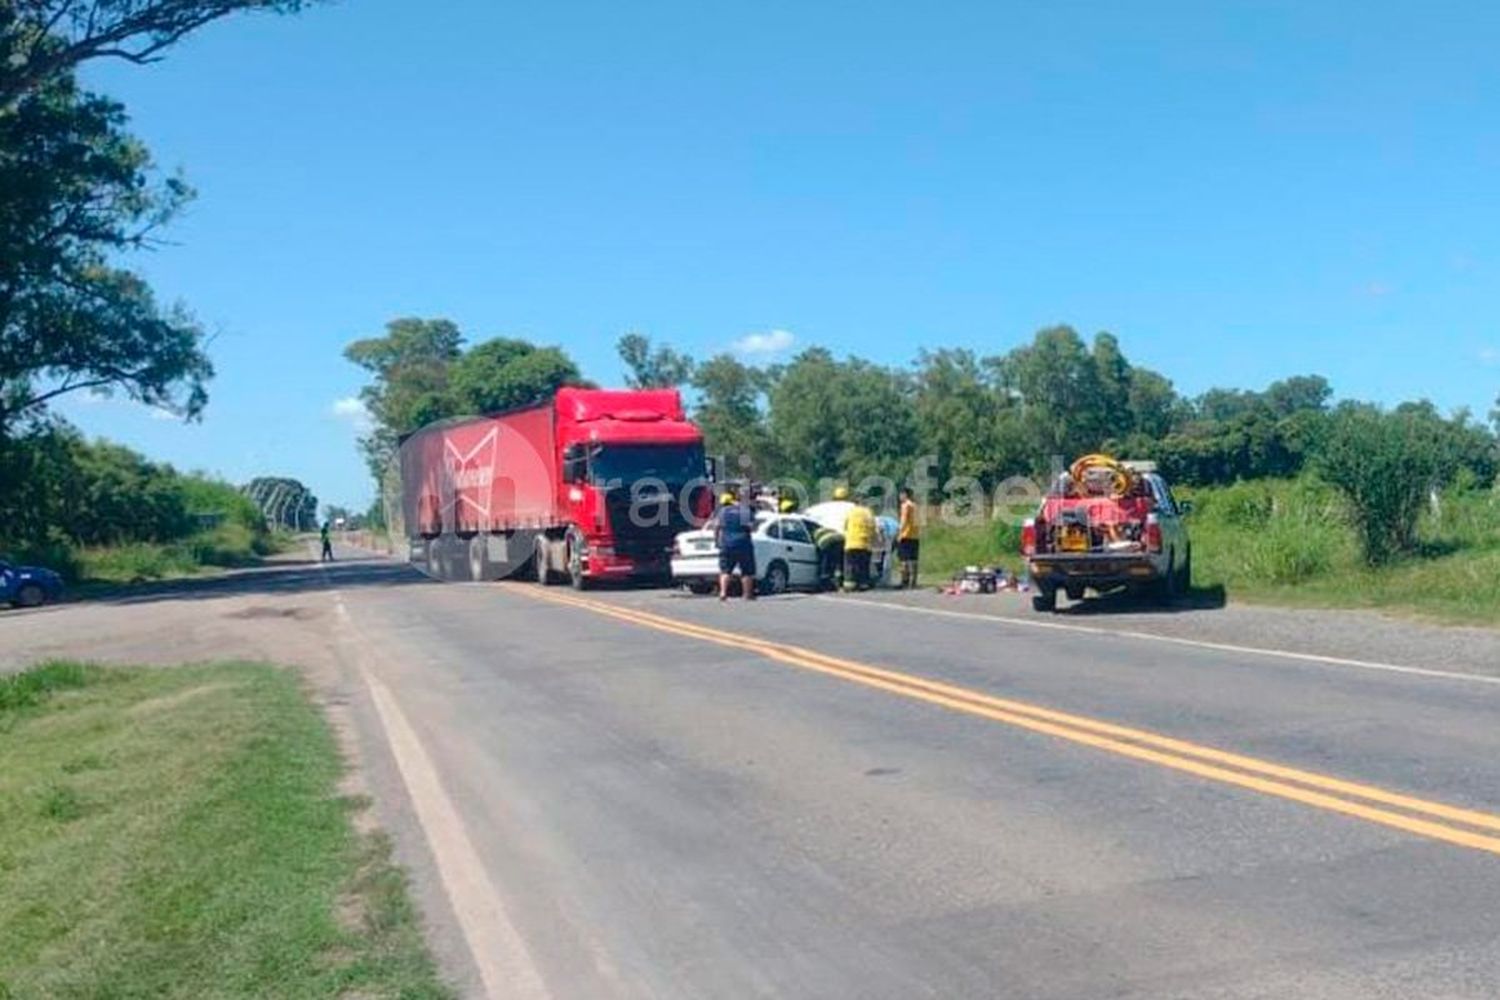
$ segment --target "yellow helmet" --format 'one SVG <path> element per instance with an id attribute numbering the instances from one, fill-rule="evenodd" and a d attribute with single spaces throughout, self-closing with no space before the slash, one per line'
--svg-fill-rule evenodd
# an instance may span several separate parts
<path id="1" fill-rule="evenodd" d="M 720 504 L 726 506 L 734 504 L 737 501 L 735 495 L 731 492 L 725 491 L 720 497 Z"/>
<path id="2" fill-rule="evenodd" d="M 833 492 L 833 499 L 841 501 L 849 499 L 849 490 L 847 486 L 841 485 L 835 488 Z"/>
<path id="3" fill-rule="evenodd" d="M 793 513 L 797 508 L 797 504 L 796 500 L 788 497 L 780 500 L 779 507 L 781 513 Z"/>

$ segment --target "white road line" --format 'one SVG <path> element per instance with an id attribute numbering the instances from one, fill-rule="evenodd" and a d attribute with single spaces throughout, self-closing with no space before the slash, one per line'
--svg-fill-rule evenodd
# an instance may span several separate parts
<path id="1" fill-rule="evenodd" d="M 510 919 L 459 814 L 443 787 L 438 772 L 390 690 L 370 673 L 363 656 L 354 657 L 357 668 L 369 691 L 385 736 L 438 869 L 439 876 L 480 978 L 487 997 L 508 1000 L 545 1000 L 550 996 L 524 941 Z M 337 616 L 349 627 L 353 620 L 340 592 L 333 592 Z"/>
<path id="2" fill-rule="evenodd" d="M 1184 638 L 1130 630 L 1118 630 L 1049 621 L 1043 621 L 912 606 L 888 602 L 819 595 L 818 599 L 845 606 L 860 605 L 882 610 L 891 610 L 978 621 L 999 625 L 1063 631 L 1108 637 L 1165 643 L 1224 652 L 1240 653 L 1336 666 L 1494 685 L 1500 685 L 1500 677 L 1494 676 L 1418 667 L 1260 647 L 1245 646 Z"/>
<path id="3" fill-rule="evenodd" d="M 388 688 L 362 670 L 408 792 L 435 859 L 444 886 L 488 996 L 510 1000 L 540 1000 L 548 995 L 524 943 L 508 916 L 457 811 L 442 787 L 437 771 Z"/>

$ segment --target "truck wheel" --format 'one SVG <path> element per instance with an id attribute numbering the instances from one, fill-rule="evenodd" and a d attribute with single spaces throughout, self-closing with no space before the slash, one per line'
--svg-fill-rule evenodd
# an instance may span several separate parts
<path id="1" fill-rule="evenodd" d="M 32 583 L 28 583 L 21 586 L 16 594 L 14 603 L 17 607 L 28 608 L 40 606 L 45 603 L 45 593 L 39 585 Z"/>
<path id="2" fill-rule="evenodd" d="M 536 581 L 543 586 L 550 586 L 555 582 L 548 557 L 550 545 L 545 538 L 539 536 L 534 543 L 533 562 Z"/>
<path id="3" fill-rule="evenodd" d="M 770 563 L 767 568 L 765 576 L 761 582 L 761 591 L 769 595 L 778 595 L 783 594 L 788 590 L 789 582 L 789 572 L 785 563 L 779 560 Z"/>
<path id="4" fill-rule="evenodd" d="M 484 534 L 479 534 L 470 539 L 469 548 L 469 559 L 470 579 L 475 582 L 488 580 L 489 576 L 487 542 Z"/>
<path id="5" fill-rule="evenodd" d="M 588 589 L 590 582 L 584 575 L 582 557 L 574 540 L 570 538 L 568 544 L 568 582 L 575 591 L 582 591 Z"/>
<path id="6" fill-rule="evenodd" d="M 1032 598 L 1032 606 L 1034 611 L 1048 613 L 1056 611 L 1056 601 L 1057 593 L 1055 587 L 1038 587 Z"/>

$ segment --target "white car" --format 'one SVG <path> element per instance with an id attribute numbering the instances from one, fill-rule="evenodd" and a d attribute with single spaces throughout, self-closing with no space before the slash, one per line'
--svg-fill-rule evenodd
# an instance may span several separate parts
<path id="1" fill-rule="evenodd" d="M 802 515 L 758 512 L 752 537 L 759 590 L 769 594 L 779 594 L 792 589 L 817 589 L 819 585 L 819 554 L 812 538 L 818 524 Z M 719 551 L 713 527 L 711 523 L 701 529 L 682 532 L 675 539 L 671 565 L 672 578 L 697 593 L 709 593 L 716 587 L 719 574 Z"/>

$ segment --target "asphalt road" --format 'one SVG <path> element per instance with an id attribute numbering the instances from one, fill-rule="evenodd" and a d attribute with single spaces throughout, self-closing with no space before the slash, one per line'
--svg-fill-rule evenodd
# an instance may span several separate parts
<path id="1" fill-rule="evenodd" d="M 894 609 L 856 599 L 796 597 L 740 605 L 653 591 L 574 595 L 520 584 L 358 589 L 344 595 L 348 620 L 380 650 L 379 674 L 429 758 L 515 935 L 545 994 L 558 997 L 1147 997 L 1493 997 L 1500 988 L 1500 828 L 1484 825 L 1500 804 L 1500 685 L 1467 677 L 1418 674 Z M 1124 739 L 1087 728 L 1100 720 L 1145 733 Z M 1299 768 L 1307 776 L 1266 778 L 1259 765 Z M 1203 760 L 1213 749 L 1248 756 L 1250 763 Z M 1037 708 L 1070 713 L 1063 724 L 1026 713 Z M 1021 703 L 1001 710 L 970 695 Z"/>
<path id="2" fill-rule="evenodd" d="M 655 590 L 577 594 L 525 584 L 430 584 L 379 560 L 299 569 L 115 606 L 0 619 L 0 641 L 72 634 L 215 620 L 213 638 L 281 636 L 267 656 L 326 644 L 343 670 L 331 700 L 345 706 L 380 814 L 411 870 L 441 958 L 467 992 L 521 997 L 1080 998 L 1496 997 L 1500 986 L 1500 689 L 1481 654 L 1464 663 L 1455 632 L 1432 630 L 1432 663 L 1411 638 L 1391 662 L 1354 657 L 1341 645 L 1346 619 L 1296 611 L 1296 658 L 1236 649 L 1233 609 L 1183 612 L 1156 626 L 1108 606 L 1042 624 L 996 599 L 794 597 L 728 604 Z M 1327 624 L 1333 659 L 1320 658 L 1318 632 Z"/>

